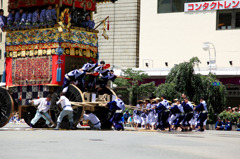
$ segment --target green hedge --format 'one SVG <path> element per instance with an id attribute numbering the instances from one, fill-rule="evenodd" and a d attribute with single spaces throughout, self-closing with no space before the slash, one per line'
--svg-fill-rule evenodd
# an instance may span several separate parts
<path id="1" fill-rule="evenodd" d="M 240 113 L 235 112 L 237 113 L 226 112 L 228 111 L 224 111 L 222 112 L 217 116 L 222 119 L 224 119 L 222 120 L 229 119 L 230 120 L 232 124 L 237 124 L 239 122 L 240 114 Z"/>

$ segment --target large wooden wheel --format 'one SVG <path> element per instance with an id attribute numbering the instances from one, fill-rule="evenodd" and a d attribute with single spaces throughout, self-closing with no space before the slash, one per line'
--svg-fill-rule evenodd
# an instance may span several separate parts
<path id="1" fill-rule="evenodd" d="M 82 102 L 84 101 L 84 97 L 82 92 L 79 88 L 74 85 L 69 85 L 68 90 L 66 94 L 66 96 L 70 101 L 75 102 Z M 62 109 L 60 105 L 56 105 L 56 101 L 58 101 L 60 93 L 61 93 L 61 89 L 58 89 L 53 95 L 51 109 L 51 117 L 54 122 L 57 123 L 57 119 Z M 83 112 L 81 111 L 83 110 L 82 107 L 77 107 L 73 109 L 73 114 L 74 126 L 75 126 L 79 123 L 81 116 Z M 63 120 L 60 125 L 60 128 L 69 128 L 69 122 L 67 117 L 65 116 L 63 119 Z"/>
<path id="2" fill-rule="evenodd" d="M 110 114 L 109 114 L 110 112 L 108 108 L 104 107 L 97 106 L 96 105 L 95 110 L 93 113 L 98 117 L 101 122 L 101 128 L 104 129 L 111 129 L 112 123 L 110 121 Z M 113 95 L 117 96 L 115 92 L 111 89 L 106 87 L 107 88 L 105 88 L 99 92 L 97 93 L 101 94 L 104 94 Z"/>
<path id="3" fill-rule="evenodd" d="M 2 127 L 6 125 L 9 121 L 11 117 L 12 112 L 14 108 L 14 103 L 12 98 L 6 89 L 0 87 L 0 127 Z"/>
<path id="4" fill-rule="evenodd" d="M 36 113 L 37 109 L 36 107 L 32 106 L 26 106 L 25 108 L 25 106 L 20 109 L 22 109 L 21 112 L 22 110 L 21 115 L 24 120 L 25 120 L 26 124 L 30 125 L 31 120 L 33 119 Z M 48 125 L 45 125 L 46 121 L 42 118 L 40 118 L 36 124 L 32 126 L 35 128 L 43 128 L 43 127 Z"/>

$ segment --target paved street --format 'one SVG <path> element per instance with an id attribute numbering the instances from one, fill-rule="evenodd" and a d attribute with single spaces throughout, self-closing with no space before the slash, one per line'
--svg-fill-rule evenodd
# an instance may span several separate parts
<path id="1" fill-rule="evenodd" d="M 220 158 L 227 159 L 239 158 L 240 138 L 240 133 L 235 131 L 229 132 L 219 131 L 221 132 L 213 131 L 207 131 L 203 133 L 179 133 L 139 131 L 130 131 L 130 130 L 121 132 L 113 131 L 107 131 L 73 130 L 60 130 L 60 131 L 36 129 L 32 131 L 26 131 L 26 125 L 10 124 L 0 129 L 0 159 L 7 159 L 17 158 L 22 159 L 54 158 L 63 159 L 69 158 L 70 159 L 75 158 L 88 159 L 92 158 L 101 159 L 119 159 L 128 158 L 126 159 L 167 158 L 201 159 L 214 158 L 218 159 Z"/>

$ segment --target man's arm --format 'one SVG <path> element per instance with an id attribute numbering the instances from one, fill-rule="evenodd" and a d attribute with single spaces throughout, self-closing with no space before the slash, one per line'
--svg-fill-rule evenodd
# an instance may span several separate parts
<path id="1" fill-rule="evenodd" d="M 41 100 L 42 99 L 37 99 L 33 100 L 29 100 L 28 102 L 33 105 L 37 105 L 40 104 Z"/>
<path id="2" fill-rule="evenodd" d="M 60 100 L 56 102 L 56 104 L 60 104 L 63 100 L 60 99 Z"/>

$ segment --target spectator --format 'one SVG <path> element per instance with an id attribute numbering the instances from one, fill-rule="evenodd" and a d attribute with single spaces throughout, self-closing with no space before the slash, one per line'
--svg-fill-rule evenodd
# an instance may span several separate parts
<path id="1" fill-rule="evenodd" d="M 25 24 L 27 28 L 32 28 L 32 18 L 33 14 L 32 13 L 28 13 L 27 16 L 26 23 Z"/>
<path id="2" fill-rule="evenodd" d="M 24 11 L 21 7 L 18 12 L 16 12 L 14 19 L 14 27 L 15 29 L 19 29 L 20 28 L 20 24 L 22 16 L 22 15 L 24 12 Z M 25 15 L 24 15 L 23 20 L 24 22 L 24 19 Z"/>
<path id="3" fill-rule="evenodd" d="M 235 130 L 240 131 L 240 118 L 238 118 L 237 127 L 237 129 Z"/>
<path id="4" fill-rule="evenodd" d="M 34 12 L 32 16 L 32 21 L 33 27 L 39 27 L 39 17 L 40 19 L 39 11 L 38 7 Z"/>
<path id="5" fill-rule="evenodd" d="M 232 111 L 231 107 L 229 106 L 227 109 L 227 111 L 231 113 Z"/>
<path id="6" fill-rule="evenodd" d="M 92 22 L 89 15 L 87 15 L 85 20 L 82 25 L 84 26 L 82 27 L 86 27 L 85 28 L 93 30 L 95 25 L 95 23 L 93 19 Z"/>
<path id="7" fill-rule="evenodd" d="M 46 24 L 49 26 L 51 26 L 55 24 L 55 20 L 57 19 L 56 16 L 56 11 L 54 7 L 53 9 L 51 5 L 50 4 L 47 8 L 45 14 L 46 14 L 45 18 L 46 16 Z"/>
<path id="8" fill-rule="evenodd" d="M 81 18 L 79 18 L 77 23 L 76 26 L 81 27 L 83 27 L 83 24 Z"/>
<path id="9" fill-rule="evenodd" d="M 235 107 L 235 111 L 238 113 L 240 113 L 239 108 L 237 107 Z"/>
<path id="10" fill-rule="evenodd" d="M 7 18 L 7 28 L 10 29 L 14 29 L 13 25 L 15 14 L 15 10 L 11 10 L 9 13 L 8 17 Z"/>
<path id="11" fill-rule="evenodd" d="M 5 31 L 5 27 L 7 22 L 7 19 L 4 15 L 4 10 L 2 9 L 0 9 L 0 26 L 3 32 Z"/>
<path id="12" fill-rule="evenodd" d="M 223 130 L 224 129 L 222 120 L 219 118 L 218 119 L 218 120 L 215 125 L 215 130 Z"/>
<path id="13" fill-rule="evenodd" d="M 127 123 L 127 121 L 130 116 L 129 111 L 128 113 L 128 109 L 124 114 L 123 116 L 124 120 L 124 123 Z"/>
<path id="14" fill-rule="evenodd" d="M 40 26 L 46 27 L 46 9 L 42 9 L 40 13 L 39 22 L 40 20 Z"/>
<path id="15" fill-rule="evenodd" d="M 231 120 L 225 119 L 225 129 L 223 130 L 232 130 L 232 125 L 230 121 Z"/>
<path id="16" fill-rule="evenodd" d="M 134 123 L 133 114 L 131 114 L 128 119 L 127 122 L 127 124 L 131 125 L 130 126 L 130 127 L 134 127 Z"/>

